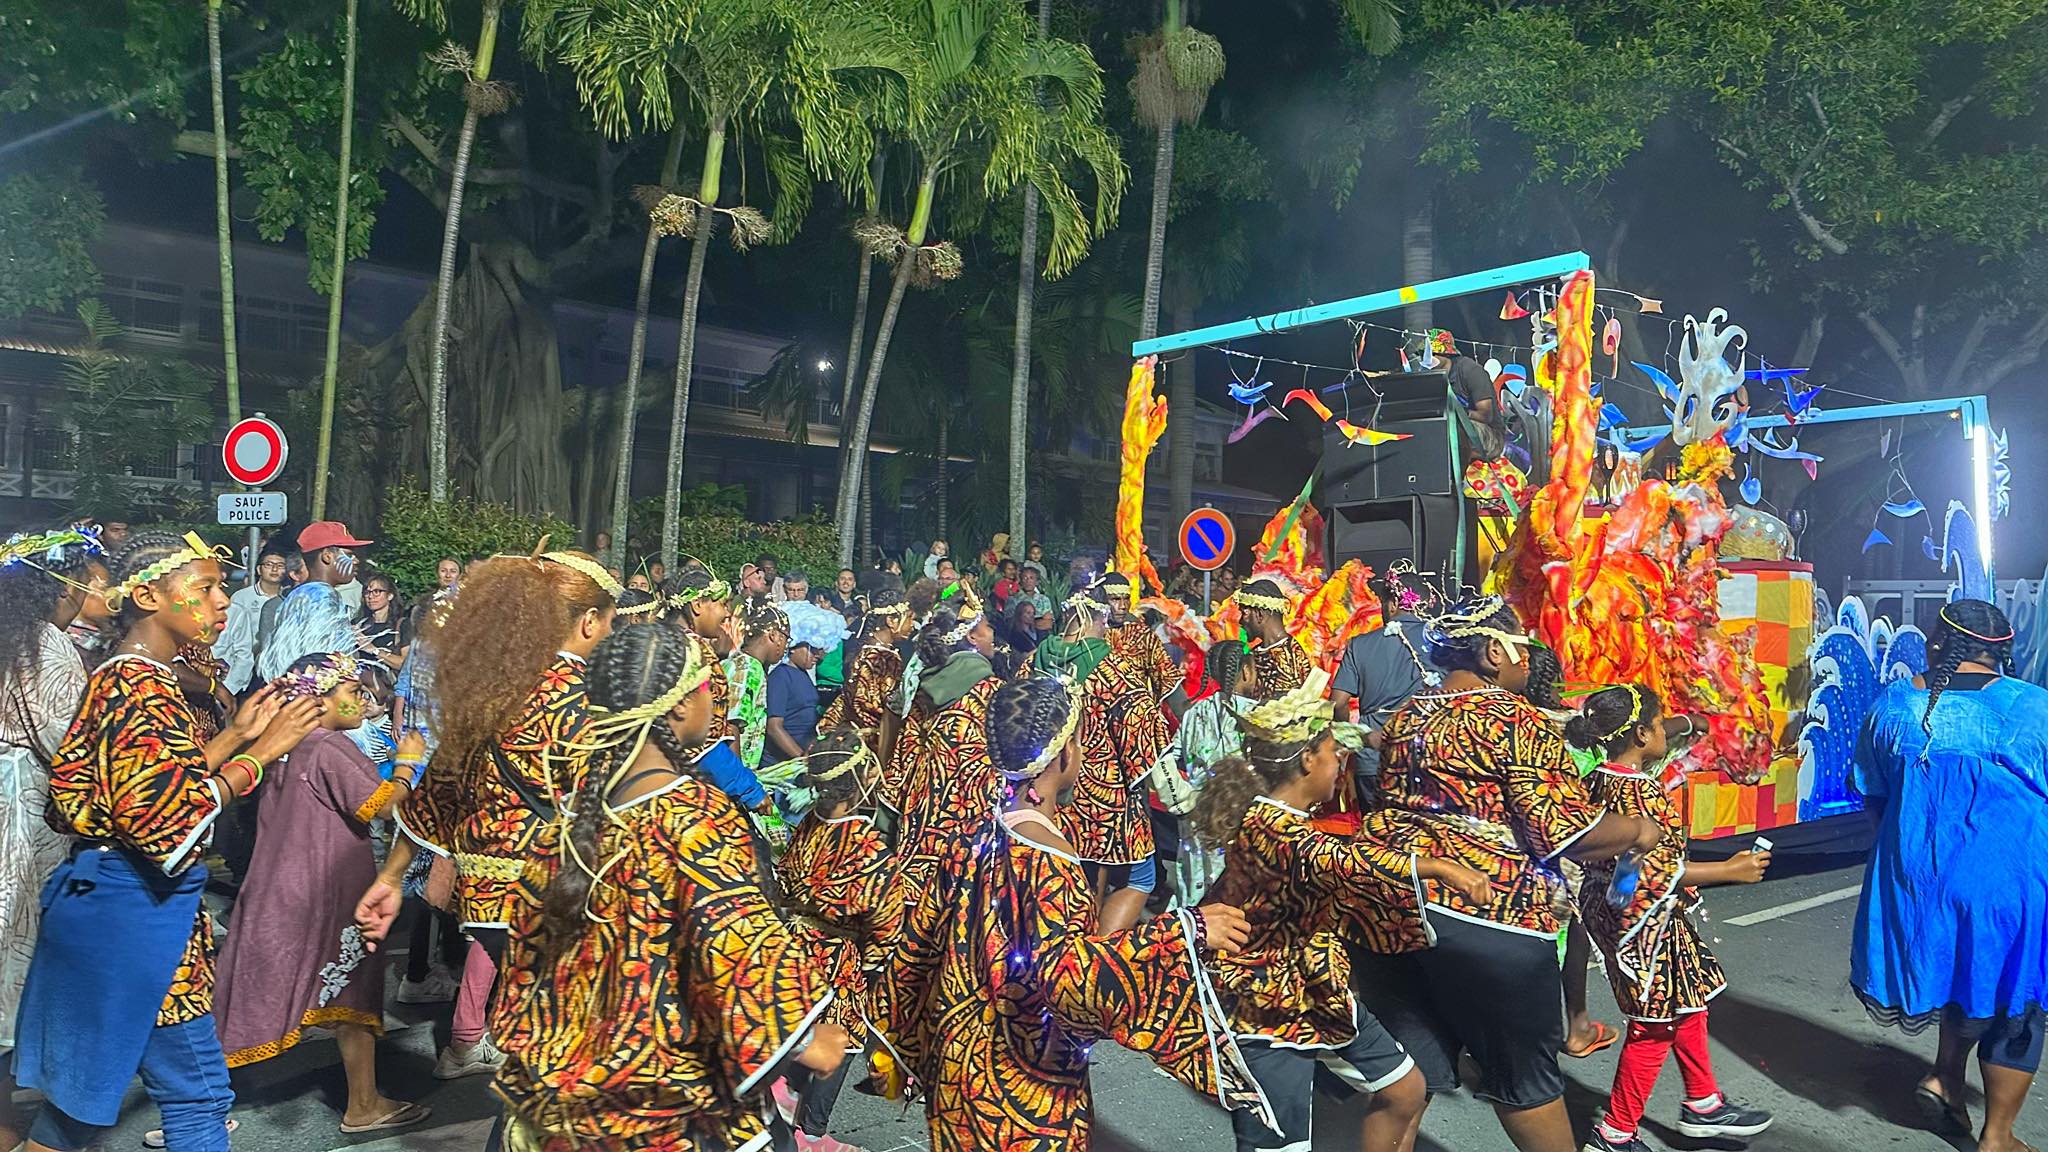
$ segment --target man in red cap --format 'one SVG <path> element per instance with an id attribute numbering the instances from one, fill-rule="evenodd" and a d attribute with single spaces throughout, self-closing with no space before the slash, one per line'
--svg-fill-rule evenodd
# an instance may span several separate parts
<path id="1" fill-rule="evenodd" d="M 370 545 L 370 541 L 358 539 L 340 521 L 319 521 L 308 525 L 297 538 L 308 576 L 280 601 L 275 630 L 262 649 L 258 671 L 264 682 L 277 678 L 298 658 L 312 654 L 355 653 L 361 646 L 347 607 L 336 588 L 354 579 L 357 561 L 354 549 Z"/>

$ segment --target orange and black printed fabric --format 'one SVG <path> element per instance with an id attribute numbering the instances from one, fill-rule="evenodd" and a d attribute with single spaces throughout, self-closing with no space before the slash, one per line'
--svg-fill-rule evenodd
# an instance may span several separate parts
<path id="1" fill-rule="evenodd" d="M 202 744 L 208 742 L 223 729 L 227 719 L 223 707 L 217 698 L 205 692 L 195 692 L 187 696 L 195 724 L 195 738 Z M 210 646 L 194 642 L 178 649 L 177 662 L 185 665 L 193 672 L 216 682 L 227 675 L 228 664 L 214 655 Z"/>
<path id="2" fill-rule="evenodd" d="M 1196 1091 L 1238 1107 L 1256 1098 L 1256 1089 L 1221 1018 L 1203 1003 L 1188 937 L 1175 917 L 1156 920 L 1115 935 L 1095 936 L 1091 890 L 1078 860 L 1015 837 L 993 822 L 983 837 L 957 848 L 907 916 L 901 941 L 875 984 L 876 1026 L 926 1104 L 933 1152 L 1086 1152 L 1093 1123 L 1088 1067 L 1090 1048 L 1105 1039 L 1137 1052 Z"/>
<path id="3" fill-rule="evenodd" d="M 843 689 L 821 716 L 818 730 L 823 733 L 841 725 L 850 724 L 860 730 L 871 751 L 880 752 L 880 735 L 884 719 L 901 679 L 903 668 L 903 657 L 891 646 L 871 644 L 860 651 L 846 677 Z"/>
<path id="4" fill-rule="evenodd" d="M 454 766 L 437 757 L 421 787 L 401 804 L 400 823 L 412 838 L 455 859 L 458 874 L 456 893 L 459 919 L 466 926 L 503 926 L 509 924 L 519 898 L 518 881 L 536 837 L 552 818 L 533 811 L 505 775 L 506 768 L 518 774 L 533 796 L 546 802 L 573 795 L 581 783 L 585 757 L 560 747 L 576 740 L 590 720 L 583 662 L 561 655 L 549 666 L 515 722 L 497 741 L 503 763 L 483 749 Z"/>
<path id="5" fill-rule="evenodd" d="M 1687 851 L 1687 834 L 1684 813 L 1659 781 L 1632 770 L 1609 765 L 1586 778 L 1594 797 L 1609 811 L 1656 821 L 1664 830 L 1658 846 L 1641 856 L 1637 888 L 1627 906 L 1617 909 L 1605 898 L 1614 873 L 1613 861 L 1587 862 L 1579 900 L 1580 918 L 1593 942 L 1607 960 L 1606 971 L 1618 1005 L 1630 1019 L 1659 1022 L 1702 1009 L 1727 986 L 1723 971 L 1685 911 L 1698 901 L 1697 889 L 1681 886 Z"/>
<path id="6" fill-rule="evenodd" d="M 1108 636 L 1112 651 L 1126 656 L 1145 673 L 1155 695 L 1163 699 L 1179 685 L 1182 676 L 1157 634 L 1141 620 L 1131 620 L 1112 630 Z"/>
<path id="7" fill-rule="evenodd" d="M 907 714 L 899 718 L 892 717 L 896 730 L 888 755 L 882 762 L 880 776 L 876 786 L 876 798 L 890 810 L 899 814 L 906 814 L 905 794 L 924 754 L 927 740 L 927 729 L 935 712 L 929 700 L 921 693 L 914 698 Z"/>
<path id="8" fill-rule="evenodd" d="M 1569 892 L 1556 858 L 1604 814 L 1587 791 L 1559 735 L 1539 709 L 1511 691 L 1487 688 L 1463 692 L 1417 695 L 1397 710 L 1382 729 L 1381 807 L 1364 815 L 1361 836 L 1392 846 L 1407 846 L 1418 854 L 1451 859 L 1488 875 L 1495 895 L 1490 906 L 1476 907 L 1442 885 L 1427 884 L 1428 903 L 1501 927 L 1539 935 L 1555 935 L 1568 914 Z M 1382 915 L 1360 926 L 1367 944 L 1379 951 L 1412 935 Z"/>
<path id="9" fill-rule="evenodd" d="M 1280 1045 L 1341 1047 L 1356 1035 L 1356 1007 L 1350 983 L 1351 965 L 1341 935 L 1347 920 L 1386 910 L 1412 933 L 1412 947 L 1424 947 L 1413 857 L 1406 852 L 1317 830 L 1307 814 L 1262 797 L 1252 805 L 1226 855 L 1227 870 L 1207 898 L 1242 908 L 1251 933 L 1245 948 L 1210 961 L 1222 1000 L 1236 1034 L 1265 1037 Z"/>
<path id="10" fill-rule="evenodd" d="M 59 746 L 51 766 L 46 821 L 59 833 L 116 845 L 175 876 L 202 856 L 227 793 L 212 775 L 191 709 L 171 669 L 153 660 L 126 655 L 104 662 L 89 678 L 79 714 Z M 201 910 L 158 1018 L 159 1025 L 184 1023 L 210 1014 L 214 977 L 211 919 Z"/>
<path id="11" fill-rule="evenodd" d="M 1150 856 L 1154 848 L 1144 786 L 1140 782 L 1172 740 L 1160 698 L 1152 693 L 1148 676 L 1125 656 L 1111 652 L 1082 682 L 1081 714 L 1075 737 L 1081 749 L 1082 765 L 1070 804 L 1059 812 L 1062 832 L 1083 860 L 1107 864 L 1136 863 Z"/>
<path id="12" fill-rule="evenodd" d="M 508 1057 L 496 1085 L 512 1111 L 554 1152 L 591 1149 L 725 1152 L 763 1139 L 767 1085 L 831 1004 L 830 985 L 764 893 L 754 836 L 739 809 L 709 782 L 688 777 L 615 809 L 602 834 L 596 858 L 613 862 L 593 888 L 577 936 L 543 952 L 540 909 L 547 885 L 568 862 L 556 835 L 542 836 L 527 870 L 491 1015 L 491 1033 Z"/>
<path id="13" fill-rule="evenodd" d="M 712 715 L 706 739 L 709 744 L 731 738 L 734 734 L 728 713 L 731 706 L 731 686 L 724 670 L 722 658 L 710 661 L 710 676 L 708 683 L 712 701 Z"/>
<path id="14" fill-rule="evenodd" d="M 921 883 L 939 863 L 951 842 L 976 835 L 993 818 L 1003 785 L 1001 774 L 994 766 L 987 749 L 986 727 L 989 702 L 1003 681 L 993 675 L 978 682 L 966 695 L 937 710 L 923 726 L 918 758 L 904 785 L 901 807 L 903 824 L 899 842 L 907 847 L 907 866 Z"/>
<path id="15" fill-rule="evenodd" d="M 798 824 L 776 866 L 786 909 L 797 916 L 791 927 L 818 971 L 828 976 L 836 998 L 827 1016 L 848 1031 L 853 1048 L 864 1046 L 868 1037 L 869 972 L 881 968 L 894 941 L 913 890 L 905 883 L 898 859 L 868 815 L 855 815 L 828 820 L 811 815 Z"/>
<path id="16" fill-rule="evenodd" d="M 1255 676 L 1254 695 L 1261 700 L 1271 700 L 1302 687 L 1313 667 L 1308 654 L 1291 636 L 1284 636 L 1275 642 L 1258 644 L 1251 652 Z"/>

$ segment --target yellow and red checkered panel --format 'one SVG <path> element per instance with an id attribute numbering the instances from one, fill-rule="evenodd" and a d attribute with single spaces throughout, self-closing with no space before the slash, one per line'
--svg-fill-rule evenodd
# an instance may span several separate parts
<path id="1" fill-rule="evenodd" d="M 1808 685 L 1808 653 L 1813 637 L 1813 579 L 1811 566 L 1800 562 L 1728 562 L 1719 587 L 1723 631 L 1732 636 L 1750 628 L 1755 632 L 1755 658 L 1769 698 L 1774 739 L 1781 737 L 1788 718 L 1805 710 Z M 1693 838 L 1712 838 L 1750 833 L 1797 823 L 1801 766 L 1798 755 L 1777 757 L 1764 779 L 1754 785 L 1738 785 L 1717 774 L 1697 773 L 1687 781 L 1688 828 Z M 1788 696 L 1788 682 L 1799 699 Z"/>

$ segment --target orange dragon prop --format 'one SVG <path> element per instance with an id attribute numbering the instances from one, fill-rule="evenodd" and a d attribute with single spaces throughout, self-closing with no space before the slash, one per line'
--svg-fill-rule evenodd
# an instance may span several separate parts
<path id="1" fill-rule="evenodd" d="M 1557 387 L 1551 454 L 1551 480 L 1536 494 L 1508 552 L 1502 556 L 1506 594 L 1539 637 L 1558 652 L 1567 680 L 1580 684 L 1644 683 L 1658 691 L 1667 712 L 1705 716 L 1708 732 L 1674 764 L 1674 771 L 1719 770 L 1738 782 L 1754 782 L 1768 769 L 1772 743 L 1768 701 L 1752 654 L 1753 636 L 1728 637 L 1720 628 L 1716 550 L 1731 521 L 1715 482 L 1728 472 L 1731 452 L 1719 438 L 1685 447 L 1677 481 L 1647 480 L 1631 492 L 1605 523 L 1587 523 L 1583 510 L 1590 486 L 1597 421 L 1591 383 L 1593 276 L 1581 271 L 1567 280 L 1556 308 L 1557 347 L 1547 368 Z"/>
<path id="2" fill-rule="evenodd" d="M 1115 571 L 1132 575 L 1133 608 L 1138 601 L 1140 578 L 1157 593 L 1163 594 L 1165 588 L 1143 546 L 1143 511 L 1146 461 L 1166 428 L 1168 404 L 1165 397 L 1153 395 L 1157 357 L 1145 357 L 1134 362 L 1129 379 L 1121 428 L 1120 471 L 1117 503 L 1114 520 L 1114 547 L 1113 564 Z"/>

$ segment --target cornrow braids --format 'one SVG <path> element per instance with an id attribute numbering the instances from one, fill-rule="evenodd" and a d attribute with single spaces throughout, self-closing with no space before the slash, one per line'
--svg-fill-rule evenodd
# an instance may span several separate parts
<path id="1" fill-rule="evenodd" d="M 1645 686 L 1621 685 L 1604 688 L 1588 696 L 1583 703 L 1580 713 L 1567 721 L 1564 730 L 1565 739 L 1575 747 L 1599 750 L 1610 758 L 1620 755 L 1635 743 L 1637 735 L 1644 727 L 1657 721 L 1662 713 L 1662 701 L 1654 689 Z"/>
<path id="2" fill-rule="evenodd" d="M 573 816 L 566 834 L 568 851 L 544 892 L 539 951 L 549 961 L 580 937 L 586 926 L 585 910 L 594 879 L 577 861 L 595 862 L 601 858 L 601 842 L 607 822 L 606 791 L 633 746 L 629 742 L 591 755 L 571 802 Z M 694 640 L 670 628 L 630 628 L 612 633 L 593 650 L 588 665 L 589 700 L 594 705 L 616 713 L 651 702 L 673 688 L 685 673 Z M 690 774 L 692 754 L 681 746 L 665 719 L 657 719 L 650 728 L 649 742 L 659 749 L 678 773 Z"/>
<path id="3" fill-rule="evenodd" d="M 912 649 L 926 671 L 935 671 L 944 666 L 951 654 L 959 646 L 947 641 L 946 636 L 961 622 L 950 606 L 942 604 L 933 608 L 925 625 L 917 631 L 912 642 Z"/>
<path id="4" fill-rule="evenodd" d="M 163 531 L 151 531 L 133 535 L 122 549 L 109 562 L 109 588 L 117 588 L 158 562 L 190 549 L 182 534 Z M 147 613 L 135 605 L 131 596 L 122 603 L 117 621 L 117 631 L 124 633 Z"/>
<path id="5" fill-rule="evenodd" d="M 848 757 L 866 756 L 868 752 L 857 727 L 842 725 L 817 734 L 805 759 L 803 785 L 816 793 L 818 808 L 861 800 L 863 790 L 863 774 L 860 770 L 843 771 Z"/>
<path id="6" fill-rule="evenodd" d="M 1247 653 L 1246 645 L 1240 640 L 1226 639 L 1214 642 L 1206 652 L 1204 664 L 1204 678 L 1216 685 L 1219 691 L 1227 697 L 1235 691 Z"/>
<path id="7" fill-rule="evenodd" d="M 1931 734 L 1934 709 L 1963 662 L 1988 664 L 2003 674 L 2009 673 L 2013 665 L 2012 646 L 2014 631 L 2007 617 L 1996 606 L 1982 600 L 1959 599 L 1944 605 L 1939 612 L 1934 641 L 1937 659 L 1924 676 L 1930 696 L 1921 721 L 1923 731 Z"/>
<path id="8" fill-rule="evenodd" d="M 1010 778 L 1024 776 L 1066 727 L 1070 711 L 1080 706 L 1063 683 L 1052 677 L 1033 676 L 1003 684 L 991 698 L 985 728 L 989 754 L 995 767 Z"/>
<path id="9" fill-rule="evenodd" d="M 1561 695 L 1565 683 L 1561 662 L 1553 649 L 1543 645 L 1531 646 L 1529 657 L 1529 677 L 1523 692 L 1524 697 L 1540 708 L 1552 711 L 1562 711 L 1569 707 Z"/>
<path id="10" fill-rule="evenodd" d="M 1524 636 L 1524 630 L 1514 608 L 1497 597 L 1481 597 L 1460 602 L 1443 615 L 1431 621 L 1426 636 L 1430 661 L 1444 671 L 1479 672 L 1488 644 Z M 1527 644 L 1527 640 L 1514 640 L 1520 644 Z"/>

